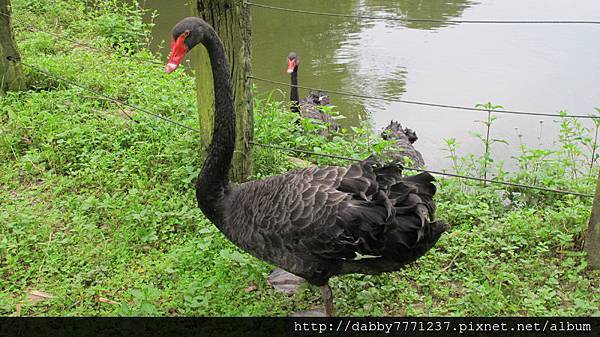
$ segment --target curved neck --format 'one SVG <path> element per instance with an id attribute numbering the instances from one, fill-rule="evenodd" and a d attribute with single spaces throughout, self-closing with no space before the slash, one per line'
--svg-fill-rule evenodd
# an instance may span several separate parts
<path id="1" fill-rule="evenodd" d="M 297 88 L 298 82 L 298 66 L 296 66 L 291 74 L 291 88 L 290 92 L 291 110 L 293 112 L 299 112 L 299 101 L 298 86 Z"/>
<path id="2" fill-rule="evenodd" d="M 213 77 L 215 105 L 215 112 L 213 124 L 212 140 L 208 150 L 206 158 L 196 184 L 196 195 L 199 206 L 207 217 L 214 223 L 218 224 L 222 222 L 222 202 L 229 183 L 229 172 L 234 151 L 235 141 L 235 113 L 233 105 L 231 79 L 229 73 L 229 66 L 223 44 L 214 30 L 207 23 L 203 30 L 207 36 L 204 43 L 209 55 Z"/>

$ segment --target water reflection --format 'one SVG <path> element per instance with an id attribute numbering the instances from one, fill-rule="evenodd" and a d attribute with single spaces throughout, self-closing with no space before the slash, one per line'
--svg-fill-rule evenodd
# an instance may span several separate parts
<path id="1" fill-rule="evenodd" d="M 399 98 L 405 91 L 408 71 L 404 65 L 401 52 L 404 48 L 394 31 L 405 26 L 402 21 L 383 21 L 363 20 L 334 17 L 317 17 L 304 14 L 283 12 L 260 8 L 253 8 L 253 71 L 257 76 L 289 83 L 289 76 L 285 73 L 286 57 L 290 51 L 296 52 L 302 61 L 299 73 L 300 85 L 392 98 Z M 466 7 L 474 2 L 466 0 L 443 1 L 439 0 L 419 1 L 353 0 L 347 1 L 297 0 L 285 0 L 276 2 L 280 7 L 349 14 L 389 15 L 441 20 L 459 16 Z M 145 8 L 156 9 L 160 15 L 155 19 L 154 47 L 166 55 L 170 28 L 182 17 L 189 15 L 188 0 L 175 0 L 168 3 L 157 0 L 146 0 Z M 362 120 L 369 119 L 371 115 L 388 108 L 389 104 L 383 101 L 358 99 L 346 96 L 332 95 L 332 102 L 347 118 L 341 122 L 346 126 L 357 125 Z M 419 22 L 409 23 L 405 27 L 428 30 L 443 27 L 441 23 Z M 288 97 L 289 88 L 258 82 L 257 86 L 260 92 L 280 89 L 285 92 L 281 99 Z M 301 90 L 301 96 L 308 93 Z"/>
<path id="2" fill-rule="evenodd" d="M 375 15 L 392 16 L 414 19 L 443 20 L 452 20 L 460 17 L 465 9 L 477 4 L 477 2 L 468 0 L 411 0 L 397 1 L 375 0 L 365 0 L 361 7 L 366 11 Z M 453 23 L 437 22 L 410 22 L 406 23 L 401 21 L 388 21 L 387 25 L 394 25 L 415 29 L 431 30 L 453 25 Z"/>
<path id="3" fill-rule="evenodd" d="M 403 41 L 402 30 L 410 29 L 435 30 L 446 24 L 431 22 L 412 22 L 405 25 L 402 21 L 386 21 L 353 19 L 333 17 L 317 17 L 304 14 L 283 12 L 260 8 L 254 8 L 253 13 L 254 72 L 259 76 L 287 81 L 283 68 L 284 57 L 290 51 L 296 51 L 304 61 L 300 71 L 300 84 L 305 85 L 387 98 L 399 98 L 406 92 L 406 80 L 409 75 L 403 50 L 410 46 Z M 455 18 L 475 2 L 466 0 L 443 1 L 439 0 L 425 1 L 396 1 L 374 0 L 339 1 L 301 0 L 277 1 L 277 6 L 296 9 L 347 14 L 365 14 L 379 16 L 410 17 L 439 20 Z M 346 96 L 332 95 L 332 101 L 347 118 L 341 122 L 344 126 L 356 125 L 360 122 L 390 108 L 390 102 L 360 99 Z M 275 86 L 259 83 L 258 88 L 262 90 L 272 90 Z"/>
<path id="4" fill-rule="evenodd" d="M 349 44 L 356 44 L 356 37 L 361 29 L 361 21 L 342 18 L 316 17 L 303 14 L 282 12 L 258 8 L 253 8 L 253 71 L 258 76 L 289 83 L 289 77 L 285 71 L 286 57 L 290 51 L 296 52 L 301 60 L 299 71 L 299 84 L 305 86 L 344 90 L 362 91 L 347 82 L 352 83 L 352 75 L 355 71 L 351 60 L 357 57 L 340 58 L 339 51 Z M 327 11 L 339 13 L 352 13 L 359 4 L 359 0 L 349 1 L 301 0 L 303 1 L 279 1 L 276 5 L 288 8 L 308 9 L 315 11 Z M 349 100 L 345 97 L 332 95 L 332 104 L 338 106 L 349 119 L 343 121 L 347 125 L 355 125 L 359 119 L 366 119 L 366 112 L 363 105 L 358 101 Z M 259 90 L 283 89 L 288 93 L 289 87 L 282 88 L 257 82 Z M 300 90 L 301 97 L 307 94 L 307 90 Z"/>

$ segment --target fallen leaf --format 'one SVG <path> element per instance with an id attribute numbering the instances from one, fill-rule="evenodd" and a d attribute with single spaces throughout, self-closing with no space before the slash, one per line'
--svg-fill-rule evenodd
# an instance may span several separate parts
<path id="1" fill-rule="evenodd" d="M 41 301 L 50 299 L 54 298 L 54 295 L 41 291 L 34 290 L 29 292 L 27 298 L 30 304 L 35 304 Z"/>
<path id="2" fill-rule="evenodd" d="M 117 302 L 103 297 L 99 297 L 98 300 L 99 302 L 106 303 L 114 305 L 116 305 L 119 303 Z"/>
<path id="3" fill-rule="evenodd" d="M 258 287 L 254 284 L 251 284 L 246 288 L 243 290 L 248 293 L 249 292 L 255 291 L 257 288 Z"/>
<path id="4" fill-rule="evenodd" d="M 32 145 L 33 143 L 31 139 L 26 135 L 23 135 L 22 138 L 23 142 L 27 145 Z"/>

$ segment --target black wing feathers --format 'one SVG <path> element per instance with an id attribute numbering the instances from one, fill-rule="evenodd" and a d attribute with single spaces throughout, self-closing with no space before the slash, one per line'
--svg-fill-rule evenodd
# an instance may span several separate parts
<path id="1" fill-rule="evenodd" d="M 401 167 L 396 165 L 381 165 L 371 159 L 349 167 L 339 183 L 337 190 L 349 194 L 350 198 L 340 205 L 337 211 L 335 224 L 327 225 L 331 232 L 325 233 L 312 242 L 313 252 L 324 258 L 351 260 L 360 255 L 367 255 L 371 257 L 400 258 L 410 250 L 428 240 L 429 226 L 434 217 L 435 206 L 432 199 L 436 189 L 433 183 L 434 179 L 428 172 L 409 177 L 402 177 Z"/>
<path id="2" fill-rule="evenodd" d="M 219 227 L 231 240 L 257 257 L 271 262 L 316 284 L 320 284 L 332 275 L 351 272 L 372 273 L 395 270 L 424 254 L 437 240 L 446 228 L 445 224 L 433 222 L 435 207 L 432 199 L 436 191 L 433 177 L 427 173 L 403 178 L 400 165 L 385 165 L 369 160 L 347 167 L 308 168 L 262 180 L 239 185 L 229 193 L 226 218 L 227 226 Z"/>

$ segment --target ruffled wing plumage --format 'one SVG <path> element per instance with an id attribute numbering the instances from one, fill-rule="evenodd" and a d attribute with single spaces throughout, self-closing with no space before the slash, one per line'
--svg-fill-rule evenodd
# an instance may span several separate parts
<path id="1" fill-rule="evenodd" d="M 375 273 L 397 269 L 424 254 L 437 240 L 447 226 L 434 221 L 435 205 L 432 199 L 436 191 L 433 177 L 427 173 L 403 178 L 400 165 L 384 165 L 370 159 L 348 167 L 309 168 L 262 180 L 241 185 L 230 201 L 236 205 L 228 220 L 237 230 L 229 235 L 231 239 L 254 255 L 272 262 L 287 270 L 317 283 L 333 275 L 352 272 Z"/>

